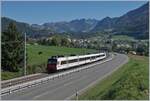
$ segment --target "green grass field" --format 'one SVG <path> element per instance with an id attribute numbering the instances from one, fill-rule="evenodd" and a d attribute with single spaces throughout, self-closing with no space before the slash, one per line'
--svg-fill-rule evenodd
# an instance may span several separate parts
<path id="1" fill-rule="evenodd" d="M 116 40 L 120 40 L 131 41 L 136 40 L 134 38 L 126 35 L 115 35 L 111 37 L 113 38 L 111 39 Z"/>
<path id="2" fill-rule="evenodd" d="M 129 62 L 109 76 L 104 79 L 100 82 L 86 90 L 84 93 L 79 96 L 79 99 L 82 100 L 124 100 L 122 99 L 129 100 L 148 100 L 149 92 L 149 62 L 148 57 L 140 56 L 129 55 L 130 58 Z"/>
<path id="3" fill-rule="evenodd" d="M 47 62 L 47 59 L 51 56 L 59 55 L 63 55 L 78 54 L 85 54 L 85 52 L 94 52 L 96 51 L 92 49 L 88 49 L 82 48 L 84 49 L 80 48 L 70 48 L 64 47 L 50 46 L 34 45 L 27 45 L 28 60 L 27 64 L 30 65 L 34 65 L 41 64 Z M 39 52 L 42 52 L 42 54 L 39 54 Z"/>
<path id="4" fill-rule="evenodd" d="M 79 54 L 85 54 L 85 52 L 89 52 L 88 53 L 92 52 L 96 52 L 97 51 L 92 49 L 78 48 L 70 48 L 64 47 L 50 46 L 34 45 L 27 45 L 27 59 L 28 57 L 27 62 L 27 74 L 31 74 L 40 72 L 44 72 L 46 71 L 46 67 L 47 59 L 51 56 L 58 55 L 62 55 Z M 22 76 L 23 74 L 23 68 L 22 70 L 21 68 L 19 72 L 11 72 L 3 71 L 1 74 L 1 79 L 4 80 L 10 79 Z M 41 52 L 41 54 L 38 53 Z"/>

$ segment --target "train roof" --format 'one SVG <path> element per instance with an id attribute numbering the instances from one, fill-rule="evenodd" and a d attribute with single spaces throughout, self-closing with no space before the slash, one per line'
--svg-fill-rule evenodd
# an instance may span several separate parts
<path id="1" fill-rule="evenodd" d="M 61 57 L 49 58 L 50 59 L 57 59 L 59 61 L 65 60 L 67 60 L 65 59 L 70 60 L 78 58 L 82 58 L 94 56 L 101 55 L 105 53 L 103 52 L 104 53 L 99 53 L 91 54 L 83 55 L 71 56 Z"/>

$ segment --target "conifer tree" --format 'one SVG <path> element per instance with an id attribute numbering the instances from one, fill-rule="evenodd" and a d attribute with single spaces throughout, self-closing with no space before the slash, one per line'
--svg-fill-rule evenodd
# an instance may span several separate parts
<path id="1" fill-rule="evenodd" d="M 18 32 L 15 24 L 14 23 L 10 23 L 6 31 L 2 33 L 2 70 L 6 70 L 8 71 L 15 72 L 19 70 L 19 68 L 23 67 L 21 68 L 23 68 L 24 60 L 24 41 L 22 36 L 21 33 Z"/>

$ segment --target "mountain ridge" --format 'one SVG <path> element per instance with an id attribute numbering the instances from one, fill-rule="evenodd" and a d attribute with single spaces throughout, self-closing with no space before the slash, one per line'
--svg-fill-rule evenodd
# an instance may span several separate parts
<path id="1" fill-rule="evenodd" d="M 133 34 L 137 35 L 137 37 L 146 37 L 144 38 L 148 37 L 148 31 L 149 33 L 148 29 L 149 23 L 148 24 L 149 18 L 149 4 L 147 3 L 138 8 L 130 11 L 123 15 L 119 17 L 115 18 L 113 18 L 107 17 L 98 22 L 96 26 L 92 31 L 93 32 L 97 31 L 98 32 L 105 31 L 109 30 L 109 32 L 116 34 L 124 34 L 132 36 L 132 35 L 134 36 Z M 141 35 L 142 34 L 144 35 Z"/>
<path id="2" fill-rule="evenodd" d="M 120 34 L 132 36 L 138 38 L 148 38 L 149 28 L 148 29 L 149 23 L 148 24 L 149 18 L 149 4 L 147 3 L 138 8 L 130 11 L 123 15 L 119 17 L 110 18 L 109 16 L 106 17 L 101 20 L 91 19 L 83 19 L 85 18 L 80 19 L 76 19 L 66 22 L 68 21 L 56 22 L 52 22 L 44 23 L 40 25 L 36 24 L 31 24 L 31 25 L 27 23 L 17 21 L 6 17 L 2 17 L 2 31 L 4 31 L 10 22 L 12 22 L 16 23 L 18 29 L 23 33 L 29 33 L 27 34 L 33 37 L 47 36 L 51 34 L 52 33 L 73 33 L 76 35 L 81 35 L 78 33 L 83 33 L 86 35 L 85 33 L 92 33 L 90 34 L 97 32 L 108 32 L 114 34 Z"/>

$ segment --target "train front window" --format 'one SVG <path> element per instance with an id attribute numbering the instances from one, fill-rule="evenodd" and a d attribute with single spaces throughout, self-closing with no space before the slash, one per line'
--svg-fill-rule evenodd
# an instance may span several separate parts
<path id="1" fill-rule="evenodd" d="M 57 64 L 57 60 L 55 59 L 48 59 L 48 64 Z"/>

